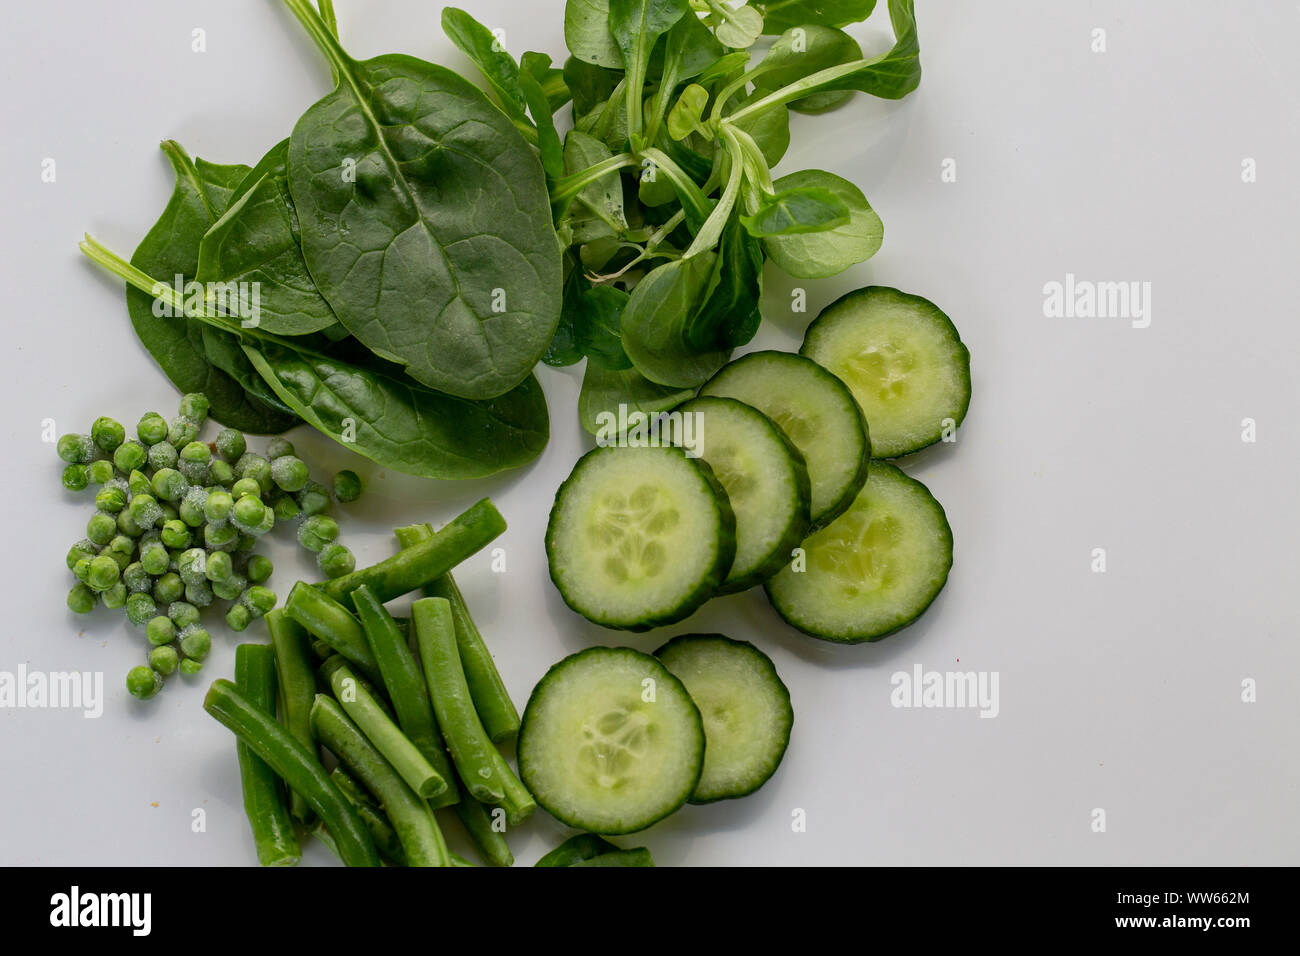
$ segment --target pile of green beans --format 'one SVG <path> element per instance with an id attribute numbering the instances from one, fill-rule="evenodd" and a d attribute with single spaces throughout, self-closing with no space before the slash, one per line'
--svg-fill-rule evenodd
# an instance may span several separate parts
<path id="1" fill-rule="evenodd" d="M 295 848 L 284 845 L 285 820 L 295 820 L 301 832 L 315 835 L 347 863 L 423 866 L 473 866 L 448 850 L 435 810 L 454 810 L 486 865 L 507 866 L 514 862 L 503 832 L 534 812 L 536 804 L 495 744 L 514 738 L 519 716 L 449 570 L 494 539 L 506 526 L 492 503 L 485 498 L 437 532 L 427 525 L 398 529 L 400 553 L 375 565 L 320 585 L 298 582 L 283 607 L 266 616 L 272 647 L 239 646 L 236 685 L 216 681 L 205 707 L 239 736 L 246 808 L 261 863 L 296 862 Z M 384 607 L 386 602 L 421 587 L 430 595 L 414 602 L 410 623 L 400 622 Z M 266 725 L 265 662 L 273 660 L 281 721 Z M 283 779 L 284 788 L 271 788 L 264 778 L 269 770 Z M 339 767 L 326 774 L 321 749 L 336 759 Z M 250 681 L 250 660 L 260 665 Z M 303 767 L 304 752 L 313 762 Z"/>
<path id="2" fill-rule="evenodd" d="M 99 604 L 124 611 L 131 624 L 144 628 L 149 645 L 147 662 L 127 672 L 127 690 L 138 699 L 152 698 L 174 672 L 190 677 L 200 672 L 211 648 L 211 634 L 200 622 L 201 612 L 216 600 L 229 601 L 224 620 L 232 630 L 242 631 L 276 605 L 277 595 L 265 585 L 273 569 L 271 560 L 254 552 L 259 539 L 276 526 L 298 521 L 297 536 L 302 546 L 316 553 L 319 566 L 327 578 L 341 578 L 356 569 L 352 552 L 337 541 L 339 525 L 328 513 L 330 491 L 310 479 L 309 469 L 284 437 L 271 438 L 264 456 L 249 451 L 244 434 L 223 428 L 210 443 L 198 440 L 208 416 L 209 400 L 201 393 L 189 393 L 181 398 L 179 414 L 169 422 L 154 411 L 141 416 L 132 440 L 121 423 L 109 417 L 96 418 L 88 434 L 64 434 L 55 446 L 63 462 L 62 487 L 75 493 L 94 487 L 96 511 L 87 523 L 86 536 L 68 550 L 67 566 L 77 579 L 66 599 L 72 612 L 89 613 Z M 340 501 L 356 500 L 362 485 L 353 471 L 341 471 L 334 477 L 334 496 Z"/>

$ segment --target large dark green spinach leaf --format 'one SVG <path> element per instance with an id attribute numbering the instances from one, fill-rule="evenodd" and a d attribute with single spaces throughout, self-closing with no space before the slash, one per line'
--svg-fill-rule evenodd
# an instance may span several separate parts
<path id="1" fill-rule="evenodd" d="M 256 283 L 258 294 L 257 326 L 269 332 L 284 335 L 301 335 L 336 327 L 338 321 L 315 285 L 305 263 L 299 243 L 299 226 L 287 185 L 288 139 L 276 144 L 244 178 L 231 196 L 230 205 L 203 237 L 199 249 L 197 280 L 206 283 Z"/>
<path id="2" fill-rule="evenodd" d="M 417 476 L 444 479 L 479 478 L 533 461 L 547 443 L 549 427 L 545 397 L 535 377 L 530 375 L 511 391 L 490 400 L 466 400 L 427 389 L 398 374 L 352 364 L 318 353 L 295 350 L 281 343 L 251 338 L 243 345 L 249 360 L 282 400 L 312 426 L 347 447 L 385 467 Z"/>
<path id="3" fill-rule="evenodd" d="M 336 70 L 339 85 L 300 118 L 290 138 L 290 187 L 301 225 L 303 254 L 319 290 L 347 330 L 373 351 L 402 361 L 410 377 L 434 389 L 467 398 L 491 398 L 523 382 L 548 346 L 559 318 L 561 291 L 560 248 L 551 224 L 549 198 L 539 158 L 516 129 L 479 89 L 452 71 L 408 56 L 386 55 L 362 62 L 349 58 L 306 0 L 285 0 Z"/>
<path id="4" fill-rule="evenodd" d="M 166 375 L 181 392 L 203 391 L 210 400 L 210 415 L 221 424 L 247 432 L 263 434 L 279 433 L 296 424 L 298 419 L 247 394 L 244 387 L 208 360 L 203 351 L 202 335 L 198 323 L 183 316 L 158 315 L 155 311 L 155 299 L 144 291 L 128 286 L 126 296 L 129 317 L 138 337 Z M 225 210 L 230 198 L 249 170 L 247 166 L 211 164 L 201 159 L 192 160 L 175 141 L 166 141 L 161 146 L 176 175 L 175 189 L 160 219 L 145 236 L 133 254 L 131 264 L 161 282 L 171 284 L 177 274 L 191 280 L 197 271 L 199 247 L 203 235 Z"/>

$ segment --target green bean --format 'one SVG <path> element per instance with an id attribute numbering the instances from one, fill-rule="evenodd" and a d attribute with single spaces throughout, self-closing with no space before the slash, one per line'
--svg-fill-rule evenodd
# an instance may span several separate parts
<path id="1" fill-rule="evenodd" d="M 415 590 L 441 576 L 484 547 L 506 529 L 506 523 L 491 501 L 485 497 L 435 533 L 429 539 L 371 566 L 323 583 L 319 586 L 327 595 L 345 603 L 352 591 L 361 584 L 367 584 L 380 602 L 386 602 Z"/>
<path id="2" fill-rule="evenodd" d="M 572 864 L 576 867 L 654 867 L 654 863 L 650 851 L 645 847 L 638 847 L 632 849 L 615 851 L 598 855 Z"/>
<path id="3" fill-rule="evenodd" d="M 538 867 L 567 867 L 602 854 L 620 851 L 617 846 L 598 835 L 589 833 L 578 833 L 563 842 L 540 858 L 533 866 Z"/>
<path id="4" fill-rule="evenodd" d="M 288 731 L 310 751 L 314 752 L 316 745 L 310 722 L 310 711 L 316 692 L 315 669 L 310 650 L 309 636 L 305 630 L 288 616 L 282 607 L 267 614 L 266 621 L 275 657 L 281 708 Z M 290 794 L 291 811 L 294 817 L 304 823 L 309 823 L 314 815 L 302 795 L 295 791 Z"/>
<path id="5" fill-rule="evenodd" d="M 336 698 L 346 713 L 415 793 L 423 798 L 436 796 L 446 791 L 448 787 L 445 777 L 438 773 L 392 720 L 387 716 L 371 694 L 362 686 L 354 672 L 342 661 L 329 669 L 328 680 Z"/>
<path id="6" fill-rule="evenodd" d="M 237 748 L 245 810 L 251 827 L 259 861 L 264 866 L 296 866 L 301 857 L 301 849 L 295 832 L 279 777 L 247 744 L 238 741 Z M 258 644 L 239 644 L 235 652 L 235 685 L 252 704 L 271 716 L 275 706 L 275 668 L 271 647 Z"/>
<path id="7" fill-rule="evenodd" d="M 312 723 L 318 739 L 374 793 L 384 808 L 400 840 L 410 866 L 445 866 L 450 863 L 447 847 L 429 805 L 418 797 L 351 721 L 336 702 L 323 695 L 318 695 L 311 711 Z M 373 840 L 366 831 L 366 837 L 373 848 Z M 351 815 L 359 820 L 350 804 Z M 337 786 L 330 784 L 337 793 Z"/>
<path id="8" fill-rule="evenodd" d="M 284 606 L 290 617 L 312 634 L 329 644 L 337 653 L 358 666 L 370 677 L 379 675 L 378 665 L 368 644 L 362 626 L 347 608 L 318 588 L 299 581 L 292 589 Z"/>
<path id="9" fill-rule="evenodd" d="M 396 722 L 396 715 L 382 685 L 374 683 L 360 673 L 355 671 L 352 675 L 357 682 L 376 702 L 390 719 Z M 328 688 L 331 676 L 335 668 L 348 664 L 345 658 L 336 653 L 330 652 L 325 657 L 317 669 L 317 674 L 324 688 Z"/>
<path id="10" fill-rule="evenodd" d="M 494 769 L 498 777 L 503 783 L 505 791 L 500 804 L 506 812 L 508 822 L 512 825 L 521 824 L 531 816 L 537 808 L 536 802 L 530 793 L 494 746 L 491 756 Z"/>
<path id="11" fill-rule="evenodd" d="M 504 834 L 495 828 L 489 808 L 479 801 L 465 795 L 453 808 L 465 829 L 485 862 L 493 866 L 507 867 L 513 865 L 514 860 Z"/>
<path id="12" fill-rule="evenodd" d="M 340 790 L 352 803 L 374 839 L 381 856 L 388 862 L 397 866 L 406 866 L 406 857 L 396 833 L 382 810 L 371 798 L 364 788 L 341 767 L 336 767 L 330 775 Z"/>
<path id="13" fill-rule="evenodd" d="M 468 686 L 476 709 L 491 740 L 497 743 L 509 741 L 517 735 L 520 721 L 518 712 L 507 691 L 490 653 L 470 614 L 469 607 L 449 571 L 426 587 L 424 593 L 430 597 L 442 597 L 449 601 L 454 617 L 457 643 Z M 426 540 L 434 534 L 431 525 L 424 524 L 399 528 L 394 531 L 400 547 L 405 549 Z"/>
<path id="14" fill-rule="evenodd" d="M 265 712 L 250 701 L 229 680 L 217 679 L 211 686 L 205 698 L 204 707 L 214 718 L 233 731 L 293 789 L 301 794 L 326 825 L 337 842 L 340 857 L 347 865 L 378 866 L 380 861 L 372 839 L 352 806 L 329 779 L 316 756 Z"/>
<path id="15" fill-rule="evenodd" d="M 422 598 L 412 604 L 412 616 L 425 677 L 438 724 L 445 738 L 457 772 L 473 797 L 485 803 L 501 804 L 505 794 L 505 786 L 493 757 L 497 752 L 482 727 L 466 685 L 454 635 L 454 623 L 449 603 L 443 598 Z"/>
<path id="16" fill-rule="evenodd" d="M 399 726 L 429 763 L 449 784 L 446 791 L 430 801 L 432 807 L 437 808 L 459 802 L 459 792 L 453 785 L 453 771 L 446 755 L 444 742 L 437 725 L 425 682 L 408 641 L 393 619 L 364 583 L 353 592 L 353 599 L 362 623 L 363 631 L 395 710 Z"/>

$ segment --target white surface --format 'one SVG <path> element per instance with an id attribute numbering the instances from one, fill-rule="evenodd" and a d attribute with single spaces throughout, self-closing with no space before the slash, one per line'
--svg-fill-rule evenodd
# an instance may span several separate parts
<path id="1" fill-rule="evenodd" d="M 440 485 L 360 468 L 369 490 L 340 516 L 346 540 L 366 563 L 390 553 L 392 525 L 446 518 L 489 493 L 509 520 L 507 574 L 494 575 L 481 555 L 458 576 L 518 703 L 553 661 L 594 641 L 652 649 L 671 634 L 716 629 L 766 647 L 792 691 L 797 721 L 785 765 L 755 797 L 685 810 L 640 836 L 662 864 L 1300 863 L 1296 817 L 1300 657 L 1297 629 L 1297 368 L 1300 340 L 1292 282 L 1298 257 L 1296 5 L 1259 2 L 1228 18 L 1219 2 L 918 2 L 925 80 L 899 105 L 861 98 L 830 116 L 796 118 L 794 143 L 779 172 L 819 165 L 857 181 L 885 220 L 881 254 L 835 279 L 808 283 L 809 313 L 789 315 L 789 280 L 769 272 L 761 346 L 796 348 L 805 323 L 841 292 L 875 282 L 931 297 L 951 315 L 973 353 L 974 402 L 958 443 L 906 464 L 945 503 L 956 537 L 956 563 L 948 587 L 920 624 L 878 645 L 835 648 L 785 628 L 757 592 L 714 602 L 683 625 L 636 637 L 598 630 L 565 609 L 546 576 L 541 536 L 554 491 L 588 441 L 575 423 L 579 371 L 542 371 L 552 415 L 552 443 L 534 466 L 490 481 Z M 66 548 L 83 534 L 89 499 L 60 491 L 54 449 L 40 442 L 41 419 L 81 432 L 98 413 L 132 422 L 150 407 L 172 416 L 177 396 L 130 333 L 118 286 L 78 256 L 75 242 L 86 229 L 127 256 L 164 206 L 172 179 L 155 143 L 168 136 L 214 162 L 254 162 L 330 84 L 323 61 L 277 2 L 138 2 L 128 5 L 58 2 L 11 5 L 0 40 L 7 91 L 0 154 L 7 194 L 3 371 L 7 626 L 0 642 L 0 670 L 103 670 L 107 697 L 100 720 L 54 710 L 0 710 L 1 864 L 252 864 L 230 734 L 201 712 L 202 688 L 231 670 L 235 637 L 215 627 L 215 653 L 197 683 L 173 679 L 158 700 L 141 706 L 126 696 L 121 675 L 143 659 L 143 638 L 110 611 L 82 619 L 64 611 Z M 339 1 L 344 44 L 358 57 L 398 50 L 465 67 L 438 29 L 439 3 Z M 1065 277 L 1152 282 L 1152 325 L 1138 330 L 1121 320 L 1044 318 L 1042 287 Z M 1001 714 L 891 708 L 891 673 L 924 669 L 998 671 Z M 507 29 L 507 45 L 563 55 L 560 2 L 464 2 L 484 22 Z M 543 815 L 511 840 L 519 862 L 530 863 L 565 832 Z M 321 472 L 357 462 L 301 428 L 291 436 Z M 279 592 L 312 566 L 286 541 L 276 542 Z M 881 48 L 884 11 L 854 35 Z M 1090 572 L 1092 548 L 1107 548 L 1108 573 Z M 207 29 L 207 53 L 190 52 L 192 28 Z M 40 182 L 42 158 L 57 159 L 57 183 Z M 1244 678 L 1258 681 L 1258 703 L 1240 702 Z M 1244 157 L 1258 161 L 1258 182 L 1240 181 Z M 1244 417 L 1258 421 L 1258 442 L 1240 441 Z M 1106 809 L 1107 833 L 1091 832 L 1092 808 Z M 1095 27 L 1106 29 L 1108 53 L 1090 52 Z M 940 181 L 943 159 L 957 160 L 957 182 Z M 807 811 L 807 833 L 791 832 L 793 809 Z M 206 833 L 191 832 L 193 809 L 206 810 Z"/>

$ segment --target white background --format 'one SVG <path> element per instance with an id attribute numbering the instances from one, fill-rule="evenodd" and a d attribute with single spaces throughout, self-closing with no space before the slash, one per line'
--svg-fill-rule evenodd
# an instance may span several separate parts
<path id="1" fill-rule="evenodd" d="M 554 437 L 535 465 L 490 481 L 442 485 L 377 471 L 302 429 L 290 436 L 318 470 L 357 466 L 369 490 L 340 516 L 346 541 L 365 563 L 390 554 L 393 525 L 447 518 L 489 493 L 507 518 L 508 573 L 496 575 L 482 555 L 457 574 L 518 704 L 553 661 L 594 641 L 652 649 L 672 634 L 714 629 L 764 646 L 790 687 L 797 713 L 793 739 L 780 773 L 752 798 L 684 810 L 639 837 L 663 864 L 1293 864 L 1299 862 L 1300 638 L 1297 627 L 1297 375 L 1300 341 L 1295 297 L 1300 13 L 1293 3 L 1151 2 L 918 2 L 924 79 L 919 91 L 897 105 L 861 97 L 835 114 L 794 119 L 794 142 L 779 172 L 817 165 L 857 181 L 886 223 L 882 252 L 836 279 L 808 283 L 809 313 L 790 314 L 790 280 L 769 271 L 760 347 L 794 348 L 815 312 L 846 290 L 876 282 L 929 296 L 953 317 L 973 355 L 974 400 L 959 442 L 905 464 L 945 504 L 957 542 L 951 581 L 920 624 L 878 645 L 832 647 L 790 631 L 756 592 L 717 601 L 676 628 L 634 637 L 594 628 L 564 608 L 547 577 L 541 537 L 554 491 L 588 442 L 576 423 L 579 370 L 543 371 Z M 176 395 L 130 332 L 119 286 L 78 256 L 75 242 L 87 230 L 127 256 L 160 213 L 172 184 L 156 142 L 171 136 L 210 161 L 254 163 L 330 85 L 327 67 L 283 6 L 271 1 L 9 4 L 0 38 L 5 83 L 0 163 L 6 185 L 3 370 L 5 623 L 0 670 L 103 670 L 107 698 L 98 721 L 67 711 L 0 710 L 0 864 L 253 864 L 231 736 L 200 709 L 206 683 L 231 671 L 235 637 L 214 622 L 215 652 L 198 681 L 171 680 L 160 697 L 143 705 L 126 696 L 121 675 L 144 658 L 144 640 L 114 611 L 81 618 L 64 610 L 66 548 L 82 535 L 90 498 L 61 491 L 54 447 L 40 443 L 42 418 L 83 433 L 100 413 L 133 423 L 147 408 L 174 415 Z M 338 0 L 343 43 L 357 57 L 404 51 L 471 71 L 438 29 L 438 2 Z M 891 708 L 890 674 L 914 667 L 999 673 L 1001 714 Z M 1152 282 L 1152 323 L 1043 317 L 1043 286 L 1070 272 L 1084 279 Z M 541 49 L 562 61 L 561 2 L 462 1 L 484 23 L 505 28 L 510 50 Z M 543 814 L 511 839 L 519 863 L 530 863 L 566 832 Z M 285 538 L 275 544 L 277 590 L 315 569 Z M 888 46 L 883 2 L 869 25 L 850 28 L 872 50 Z M 1095 547 L 1107 549 L 1107 573 L 1090 572 Z M 1240 701 L 1245 678 L 1258 681 L 1258 703 Z M 193 28 L 207 30 L 207 53 L 191 52 Z M 57 160 L 57 182 L 40 182 L 45 157 Z M 1258 442 L 1240 440 L 1246 417 L 1258 421 Z M 1107 52 L 1092 53 L 1093 28 L 1106 29 Z M 793 809 L 807 811 L 807 833 L 792 833 Z M 1105 808 L 1107 832 L 1092 832 L 1092 809 Z M 206 833 L 191 832 L 193 809 L 206 810 Z M 957 182 L 940 181 L 944 159 L 956 160 Z M 1241 181 L 1246 157 L 1257 161 L 1258 182 Z M 331 862 L 318 845 L 307 861 Z"/>

